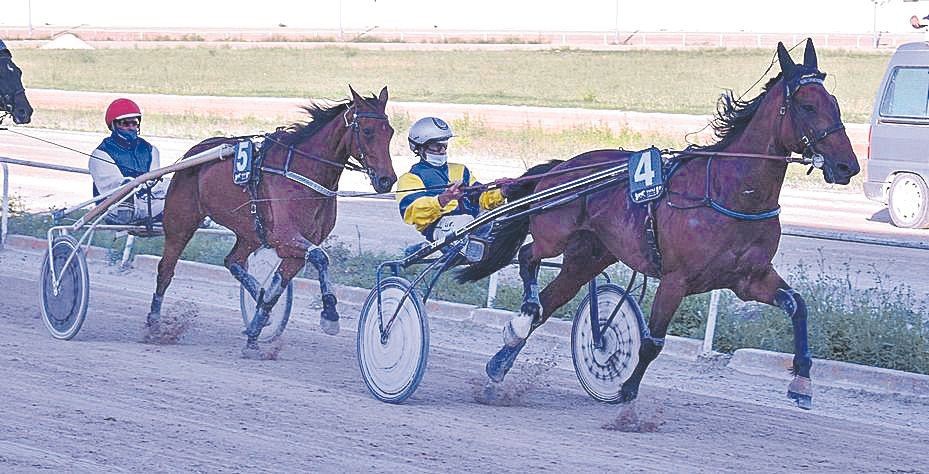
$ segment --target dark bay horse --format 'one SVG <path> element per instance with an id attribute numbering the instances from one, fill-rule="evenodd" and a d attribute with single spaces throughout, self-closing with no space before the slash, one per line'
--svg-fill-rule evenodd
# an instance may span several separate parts
<path id="1" fill-rule="evenodd" d="M 4 43 L 0 39 L 0 123 L 4 115 L 11 115 L 15 124 L 25 124 L 30 122 L 33 110 L 26 96 L 22 81 L 22 70 L 13 63 L 11 52 L 7 49 Z"/>
<path id="2" fill-rule="evenodd" d="M 336 219 L 335 191 L 344 168 L 353 168 L 366 172 L 376 192 L 388 192 L 397 179 L 388 149 L 394 131 L 385 112 L 388 95 L 386 86 L 377 97 L 362 98 L 352 88 L 350 100 L 326 107 L 315 103 L 305 108 L 312 118 L 307 124 L 296 124 L 266 136 L 260 154 L 261 173 L 258 184 L 249 193 L 233 182 L 231 161 L 217 161 L 175 173 L 167 193 L 164 214 L 165 250 L 158 266 L 157 285 L 146 324 L 151 328 L 158 328 L 163 297 L 172 278 L 178 258 L 206 215 L 236 233 L 236 243 L 225 259 L 225 265 L 257 302 L 256 315 L 246 329 L 247 342 L 244 354 L 250 356 L 259 355 L 257 340 L 274 305 L 293 277 L 309 262 L 318 270 L 323 304 L 320 325 L 327 334 L 337 334 L 339 317 L 328 274 L 329 258 L 319 246 L 332 230 Z M 255 278 L 247 272 L 247 257 L 262 246 L 272 247 L 282 260 L 267 290 L 261 289 Z M 239 139 L 216 137 L 201 142 L 186 153 L 186 157 L 224 143 L 235 143 Z M 358 164 L 348 161 L 353 156 Z"/>
<path id="3" fill-rule="evenodd" d="M 803 64 L 795 64 L 781 43 L 776 50 L 782 72 L 769 81 L 756 98 L 742 102 L 729 92 L 721 98 L 713 126 L 719 141 L 706 147 L 690 147 L 678 157 L 678 165 L 653 210 L 657 243 L 653 248 L 645 237 L 649 219 L 648 207 L 632 202 L 626 185 L 611 187 L 547 212 L 507 222 L 490 249 L 488 262 L 463 269 L 458 278 L 468 282 L 480 279 L 509 263 L 517 252 L 525 299 L 520 313 L 504 329 L 505 346 L 487 364 L 487 373 L 493 381 L 501 381 L 531 332 L 546 321 L 553 312 L 570 300 L 584 284 L 611 264 L 621 261 L 636 271 L 660 279 L 635 371 L 623 384 L 618 402 L 634 400 L 647 366 L 661 351 L 670 320 L 685 296 L 720 289 L 730 289 L 742 300 L 758 301 L 781 308 L 792 318 L 795 344 L 794 377 L 787 392 L 802 408 L 811 408 L 810 355 L 807 338 L 807 309 L 803 298 L 785 282 L 772 265 L 782 230 L 777 215 L 779 196 L 791 152 L 821 160 L 826 183 L 847 184 L 860 168 L 842 123 L 836 99 L 824 87 L 812 41 L 808 39 Z M 613 165 L 628 161 L 631 151 L 601 149 L 532 169 L 525 176 L 598 164 Z M 537 280 L 540 260 L 563 254 L 563 267 L 555 279 L 539 294 Z M 543 177 L 509 198 L 541 190 L 590 174 L 589 170 Z M 533 242 L 522 246 L 527 233 L 532 234 Z"/>

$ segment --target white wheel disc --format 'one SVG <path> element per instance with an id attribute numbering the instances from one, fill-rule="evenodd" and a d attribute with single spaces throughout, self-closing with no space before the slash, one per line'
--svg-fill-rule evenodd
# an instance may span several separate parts
<path id="1" fill-rule="evenodd" d="M 413 292 L 400 304 L 404 295 L 410 284 L 402 278 L 391 277 L 382 281 L 380 287 L 382 313 L 385 326 L 399 306 L 399 310 L 386 336 L 382 338 L 377 307 L 377 288 L 370 293 L 362 309 L 357 336 L 357 352 L 363 378 L 371 393 L 380 400 L 392 403 L 402 402 L 415 391 L 424 373 L 428 356 L 428 325 L 418 292 Z"/>
<path id="2" fill-rule="evenodd" d="M 89 275 L 85 257 L 76 240 L 69 236 L 62 236 L 55 239 L 52 244 L 53 263 L 59 283 L 56 291 L 50 266 L 48 252 L 44 254 L 41 275 L 41 306 L 43 321 L 53 337 L 57 339 L 68 340 L 76 336 L 85 320 L 89 297 Z"/>
<path id="3" fill-rule="evenodd" d="M 622 289 L 615 285 L 608 284 L 598 287 L 598 315 L 601 326 L 605 324 L 618 306 L 618 310 L 610 325 L 601 329 L 602 344 L 598 347 L 595 343 L 590 322 L 590 295 L 585 299 L 575 315 L 572 330 L 572 354 L 576 373 L 581 384 L 590 396 L 599 401 L 614 403 L 619 401 L 622 384 L 631 376 L 639 360 L 639 352 L 643 319 L 637 303 L 631 298 L 624 298 Z"/>

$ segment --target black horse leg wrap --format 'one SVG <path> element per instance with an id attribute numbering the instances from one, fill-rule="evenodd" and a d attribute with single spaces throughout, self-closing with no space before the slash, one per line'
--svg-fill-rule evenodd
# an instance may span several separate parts
<path id="1" fill-rule="evenodd" d="M 329 266 L 329 258 L 325 251 L 321 248 L 317 246 L 314 246 L 306 251 L 305 259 L 311 263 L 317 270 L 321 267 Z"/>
<path id="2" fill-rule="evenodd" d="M 794 289 L 779 289 L 775 296 L 775 304 L 782 309 L 791 317 L 794 333 L 795 350 L 794 365 L 794 370 L 796 374 L 808 378 L 812 362 L 811 352 L 809 348 L 808 341 L 807 314 L 808 315 L 806 303 L 800 294 L 793 290 Z"/>
<path id="3" fill-rule="evenodd" d="M 270 311 L 277 302 L 279 298 L 283 293 L 287 286 L 283 279 L 280 272 L 275 272 L 272 278 L 272 281 L 268 289 L 264 294 L 263 300 L 258 304 L 268 311 Z"/>
<path id="4" fill-rule="evenodd" d="M 233 263 L 229 268 L 230 272 L 243 286 L 253 299 L 257 300 L 258 298 L 259 285 L 256 279 L 247 272 L 242 266 L 237 263 Z"/>
<path id="5" fill-rule="evenodd" d="M 782 288 L 777 290 L 774 301 L 776 306 L 777 306 L 786 312 L 792 319 L 796 317 L 798 313 L 799 306 L 803 304 L 803 316 L 806 317 L 805 303 L 798 293 L 794 290 L 789 288 L 785 289 Z"/>

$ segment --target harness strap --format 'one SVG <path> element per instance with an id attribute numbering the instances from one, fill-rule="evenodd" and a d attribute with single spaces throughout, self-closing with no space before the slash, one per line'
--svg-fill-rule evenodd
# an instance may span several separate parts
<path id="1" fill-rule="evenodd" d="M 265 171 L 277 175 L 282 176 L 290 180 L 307 187 L 329 198 L 337 196 L 337 191 L 331 190 L 318 182 L 301 174 L 289 170 L 294 154 L 308 155 L 303 153 L 295 147 L 296 146 L 292 144 L 287 147 L 287 153 L 283 169 L 279 169 L 260 165 L 256 166 L 256 170 L 261 171 Z M 319 158 L 318 161 L 327 164 L 335 164 L 332 162 Z M 265 137 L 275 143 L 282 143 L 269 137 Z M 262 158 L 265 153 L 261 153 Z"/>
<path id="2" fill-rule="evenodd" d="M 646 241 L 651 251 L 650 254 L 650 258 L 652 262 L 656 267 L 660 276 L 663 272 L 662 267 L 662 257 L 659 245 L 657 233 L 657 221 L 655 217 L 655 206 L 656 200 L 651 200 L 647 204 L 648 215 L 645 222 L 645 233 Z"/>
<path id="3" fill-rule="evenodd" d="M 263 222 L 258 206 L 259 197 L 258 196 L 258 189 L 261 179 L 262 164 L 266 151 L 266 147 L 261 147 L 256 155 L 253 165 L 253 171 L 251 174 L 251 178 L 245 186 L 250 198 L 250 212 L 253 216 L 255 232 L 263 246 L 268 246 L 267 241 L 267 232 Z"/>
<path id="4" fill-rule="evenodd" d="M 337 196 L 338 192 L 327 188 L 323 185 L 298 173 L 287 170 L 279 170 L 274 168 L 262 167 L 261 170 L 277 175 L 282 176 L 290 180 L 307 187 L 329 198 Z"/>

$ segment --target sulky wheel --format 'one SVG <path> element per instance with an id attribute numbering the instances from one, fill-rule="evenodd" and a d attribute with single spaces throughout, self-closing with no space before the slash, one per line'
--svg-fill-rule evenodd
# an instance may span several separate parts
<path id="1" fill-rule="evenodd" d="M 69 340 L 78 333 L 85 319 L 89 301 L 89 276 L 85 256 L 75 239 L 69 236 L 60 236 L 53 240 L 51 247 L 52 257 L 50 262 L 48 251 L 44 254 L 41 272 L 41 307 L 43 320 L 54 339 Z M 54 277 L 59 278 L 56 288 Z M 54 276 L 50 263 L 54 266 Z"/>
<path id="2" fill-rule="evenodd" d="M 617 285 L 607 284 L 598 287 L 597 294 L 598 317 L 602 332 L 600 345 L 595 344 L 591 323 L 590 294 L 586 296 L 575 314 L 571 334 L 571 346 L 574 365 L 577 376 L 585 391 L 593 398 L 601 402 L 616 403 L 620 401 L 622 384 L 631 376 L 639 360 L 642 331 L 645 326 L 644 318 L 637 302 L 631 297 L 625 297 L 623 289 Z M 604 326 L 614 311 L 617 312 L 608 326 Z"/>
<path id="3" fill-rule="evenodd" d="M 268 318 L 268 327 L 261 334 L 258 341 L 264 343 L 276 340 L 284 331 L 289 321 L 293 303 L 293 281 L 291 281 L 283 295 L 273 307 Z M 259 248 L 248 259 L 248 271 L 258 282 L 261 288 L 268 289 L 273 276 L 281 261 L 274 250 L 270 248 Z M 257 303 L 246 289 L 240 284 L 240 309 L 246 329 L 255 315 Z"/>
<path id="4" fill-rule="evenodd" d="M 387 403 L 401 403 L 417 389 L 426 369 L 429 347 L 429 327 L 421 296 L 414 290 L 404 299 L 411 283 L 401 277 L 389 277 L 381 281 L 379 287 L 372 290 L 365 302 L 360 315 L 357 336 L 357 355 L 364 382 L 374 397 Z M 378 309 L 378 291 L 381 298 L 381 312 L 385 326 L 395 312 L 397 315 L 387 333 L 382 335 Z"/>

